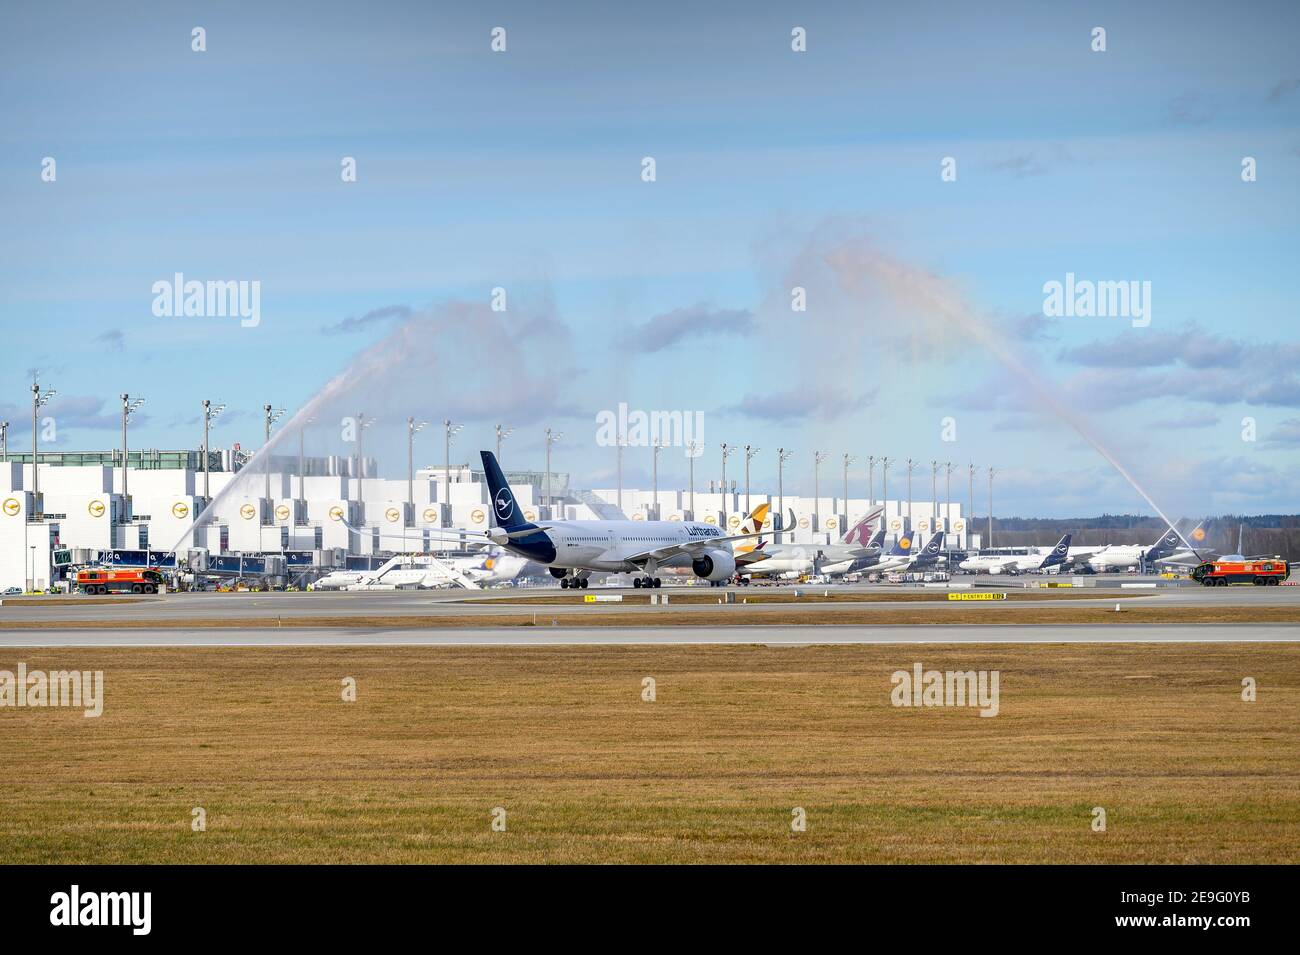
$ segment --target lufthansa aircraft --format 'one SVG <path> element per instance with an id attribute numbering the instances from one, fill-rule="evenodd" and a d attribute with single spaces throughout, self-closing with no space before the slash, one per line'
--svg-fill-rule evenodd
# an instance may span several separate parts
<path id="1" fill-rule="evenodd" d="M 875 564 L 869 568 L 874 574 L 894 571 L 906 571 L 930 566 L 938 562 L 942 547 L 944 535 L 943 531 L 937 531 L 924 546 L 918 550 L 915 546 L 917 538 L 904 534 L 895 544 L 892 549 Z"/>
<path id="2" fill-rule="evenodd" d="M 1132 545 L 1113 545 L 1102 548 L 1086 558 L 1087 565 L 1092 569 L 1099 572 L 1110 572 L 1135 568 L 1144 562 L 1152 563 L 1173 555 L 1184 547 L 1182 537 L 1176 529 L 1168 528 L 1155 543 L 1147 547 Z"/>
<path id="3" fill-rule="evenodd" d="M 962 570 L 972 573 L 986 572 L 994 575 L 1005 574 L 1013 575 L 1026 572 L 1046 571 L 1054 567 L 1058 567 L 1068 562 L 1072 535 L 1067 532 L 1054 547 L 1045 554 L 1033 552 L 1023 555 L 1002 554 L 998 555 L 974 555 L 960 562 L 958 567 Z"/>
<path id="4" fill-rule="evenodd" d="M 586 588 L 591 573 L 641 573 L 633 582 L 636 587 L 661 587 L 658 571 L 663 567 L 689 566 L 695 575 L 719 586 L 735 573 L 737 561 L 731 543 L 737 540 L 761 536 L 762 530 L 727 536 L 716 526 L 696 521 L 557 520 L 535 523 L 525 520 L 493 453 L 484 450 L 481 455 L 491 496 L 495 525 L 484 533 L 489 540 L 515 554 L 546 565 L 563 588 Z"/>

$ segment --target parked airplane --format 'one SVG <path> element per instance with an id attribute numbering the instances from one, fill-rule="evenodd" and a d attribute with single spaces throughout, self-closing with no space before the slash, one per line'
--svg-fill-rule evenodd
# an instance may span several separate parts
<path id="1" fill-rule="evenodd" d="M 1071 534 L 1067 534 L 1046 554 L 1034 553 L 1020 555 L 1008 554 L 974 555 L 960 562 L 958 566 L 961 570 L 973 573 L 1012 574 L 1044 570 L 1061 565 L 1067 561 L 1070 549 Z"/>
<path id="2" fill-rule="evenodd" d="M 1144 561 L 1153 562 L 1172 555 L 1178 550 L 1184 547 L 1181 535 L 1174 528 L 1167 528 L 1154 544 L 1145 547 L 1136 545 L 1112 545 L 1104 547 L 1085 559 L 1084 563 L 1092 569 L 1099 572 L 1122 570 L 1137 567 Z"/>
<path id="3" fill-rule="evenodd" d="M 924 547 L 917 549 L 915 545 L 915 537 L 905 534 L 896 541 L 894 547 L 877 563 L 869 568 L 872 572 L 888 572 L 902 570 L 908 570 L 931 565 L 939 561 L 944 535 L 940 530 L 934 534 Z"/>
<path id="4" fill-rule="evenodd" d="M 748 575 L 829 573 L 834 574 L 846 573 L 859 559 L 879 555 L 883 539 L 883 519 L 884 505 L 878 505 L 870 510 L 844 534 L 839 544 L 783 544 L 765 547 L 766 541 L 761 541 L 755 546 L 739 544 L 737 549 L 766 554 L 766 558 L 756 562 L 740 560 L 740 573 Z"/>
<path id="5" fill-rule="evenodd" d="M 1247 559 L 1244 555 L 1244 523 L 1239 524 L 1239 532 L 1237 546 L 1236 554 L 1224 555 L 1219 559 L 1227 561 L 1243 561 Z"/>
<path id="6" fill-rule="evenodd" d="M 1191 566 L 1198 566 L 1210 558 L 1219 563 L 1243 563 L 1253 561 L 1277 559 L 1277 555 L 1256 555 L 1252 556 L 1244 554 L 1244 523 L 1240 523 L 1236 552 L 1228 554 L 1220 554 L 1211 548 L 1202 551 L 1185 549 L 1165 557 L 1156 558 L 1160 564 L 1184 567 Z M 1191 540 L 1197 540 L 1201 525 L 1197 525 L 1190 535 Z M 1199 533 L 1199 539 L 1204 539 L 1204 533 Z"/>
<path id="7" fill-rule="evenodd" d="M 485 553 L 443 557 L 424 554 L 398 554 L 373 570 L 359 571 L 335 571 L 320 578 L 311 585 L 315 591 L 335 590 L 414 589 L 437 588 L 451 586 L 482 586 L 514 579 L 522 572 L 527 563 L 526 559 L 502 552 L 494 546 Z"/>
<path id="8" fill-rule="evenodd" d="M 731 544 L 735 541 L 763 535 L 761 529 L 728 536 L 716 526 L 701 522 L 663 521 L 555 520 L 538 523 L 525 520 L 493 452 L 480 452 L 490 493 L 495 525 L 485 532 L 487 539 L 513 553 L 545 565 L 563 588 L 586 586 L 591 573 L 643 573 L 634 580 L 634 587 L 661 587 L 661 579 L 657 575 L 661 567 L 688 565 L 694 574 L 717 586 L 735 574 L 737 560 Z"/>
<path id="9" fill-rule="evenodd" d="M 1147 558 L 1159 564 L 1187 568 L 1193 568 L 1200 565 L 1206 558 L 1219 554 L 1212 548 L 1196 549 L 1196 542 L 1204 541 L 1203 521 L 1195 526 L 1189 534 L 1182 537 L 1182 546 L 1175 548 L 1167 554 Z M 1247 559 L 1241 555 L 1242 545 L 1242 528 L 1239 526 L 1239 534 L 1237 554 L 1218 555 L 1217 560 L 1240 561 Z"/>

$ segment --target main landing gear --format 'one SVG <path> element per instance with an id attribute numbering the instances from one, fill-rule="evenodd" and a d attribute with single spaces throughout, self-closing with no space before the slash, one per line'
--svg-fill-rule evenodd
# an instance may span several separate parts
<path id="1" fill-rule="evenodd" d="M 663 585 L 661 578 L 655 577 L 646 577 L 642 578 L 634 578 L 633 583 L 634 588 L 659 588 Z"/>
<path id="2" fill-rule="evenodd" d="M 589 584 L 588 578 L 565 577 L 560 579 L 560 585 L 562 589 L 587 589 Z"/>

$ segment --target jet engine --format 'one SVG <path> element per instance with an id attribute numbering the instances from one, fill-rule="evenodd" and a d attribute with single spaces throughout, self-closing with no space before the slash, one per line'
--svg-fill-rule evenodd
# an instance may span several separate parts
<path id="1" fill-rule="evenodd" d="M 716 551 L 709 551 L 692 561 L 692 569 L 696 576 L 715 582 L 727 579 L 734 575 L 736 568 L 735 556 L 729 551 Z"/>

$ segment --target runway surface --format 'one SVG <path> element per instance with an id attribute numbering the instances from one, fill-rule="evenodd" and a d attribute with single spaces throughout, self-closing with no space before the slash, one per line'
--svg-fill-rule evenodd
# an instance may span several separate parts
<path id="1" fill-rule="evenodd" d="M 644 601 L 646 593 L 634 589 L 597 588 L 576 594 L 558 589 L 523 588 L 473 592 L 461 590 L 292 593 L 187 593 L 80 604 L 75 598 L 59 603 L 0 601 L 0 632 L 8 621 L 98 621 L 112 617 L 172 621 L 181 626 L 186 620 L 219 617 L 237 623 L 242 618 L 329 616 L 532 614 L 561 609 L 597 615 L 609 612 L 659 614 L 718 608 L 716 603 L 673 603 L 671 598 L 685 595 L 719 598 L 725 590 L 699 587 L 666 587 L 657 592 L 669 596 L 668 606 L 628 602 L 582 603 L 582 595 L 622 595 Z M 993 579 L 979 577 L 977 591 L 1003 591 L 1017 598 L 998 605 L 1025 608 L 1044 606 L 1080 608 L 1114 604 L 1117 598 L 1132 606 L 1271 606 L 1300 604 L 1300 587 L 1253 587 L 1207 588 L 1196 585 L 1142 589 L 1118 587 L 1134 579 L 1109 578 L 1092 587 L 1056 591 L 1080 596 L 1054 598 L 1049 591 L 1025 587 L 1023 578 Z M 970 609 L 971 602 L 945 600 L 945 590 L 904 585 L 864 584 L 733 588 L 737 603 L 726 607 L 740 613 L 753 606 L 741 603 L 748 597 L 759 598 L 770 593 L 862 597 L 861 601 L 839 599 L 832 604 L 810 604 L 844 609 L 872 607 L 881 608 Z M 933 600 L 904 603 L 872 602 L 871 598 L 899 593 L 933 596 Z M 548 605 L 523 602 L 521 598 L 553 597 L 557 603 Z M 794 607 L 794 603 L 760 605 Z"/>
<path id="2" fill-rule="evenodd" d="M 1201 642 L 1211 643 L 1300 642 L 1300 625 L 1115 625 L 963 626 L 739 626 L 696 630 L 682 627 L 619 630 L 553 627 L 414 630 L 330 629 L 199 630 L 159 629 L 96 631 L 31 631 L 0 634 L 0 648 L 53 647 L 110 647 L 471 646 L 621 646 L 644 645 L 736 645 L 800 646 L 833 644 L 1160 643 Z"/>

